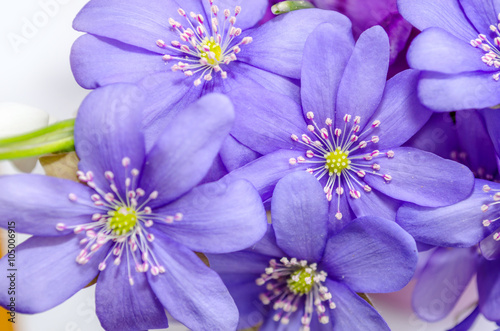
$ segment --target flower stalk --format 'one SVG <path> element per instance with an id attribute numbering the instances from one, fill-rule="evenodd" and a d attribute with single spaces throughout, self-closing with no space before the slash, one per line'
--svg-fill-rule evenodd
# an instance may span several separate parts
<path id="1" fill-rule="evenodd" d="M 0 139 L 0 160 L 4 160 L 15 159 L 38 156 L 50 153 L 66 152 L 74 150 L 74 118 L 56 123 L 38 130 L 15 136 Z"/>

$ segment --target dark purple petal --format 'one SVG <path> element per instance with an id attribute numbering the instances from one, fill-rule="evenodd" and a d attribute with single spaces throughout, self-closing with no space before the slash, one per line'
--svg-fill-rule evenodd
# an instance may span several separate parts
<path id="1" fill-rule="evenodd" d="M 301 96 L 304 113 L 311 112 L 318 117 L 314 120 L 318 123 L 323 124 L 327 118 L 335 120 L 334 113 L 337 101 L 337 94 L 343 73 L 354 48 L 354 42 L 351 34 L 343 31 L 337 31 L 333 25 L 329 24 L 321 24 L 313 31 L 306 41 L 303 58 L 301 76 Z"/>
<path id="2" fill-rule="evenodd" d="M 479 112 L 472 110 L 464 110 L 456 113 L 456 126 L 460 133 L 458 137 L 461 149 L 466 158 L 463 162 L 473 171 L 476 177 L 492 179 L 494 175 L 499 171 L 496 162 L 496 153 L 491 139 L 486 129 L 484 121 Z M 462 153 L 459 157 L 464 155 Z M 489 175 L 490 177 L 485 177 Z"/>
<path id="3" fill-rule="evenodd" d="M 500 260 L 490 261 L 485 261 L 483 260 L 480 265 L 478 270 L 477 279 L 479 298 L 479 305 L 481 313 L 489 320 L 500 321 L 500 310 L 498 309 L 500 302 Z"/>
<path id="4" fill-rule="evenodd" d="M 276 236 L 278 246 L 290 257 L 294 257 L 300 260 L 306 260 L 310 262 L 319 262 L 323 255 L 328 233 L 328 204 L 322 187 L 315 177 L 306 172 L 298 172 L 288 175 L 279 181 L 273 193 L 271 209 L 272 211 L 272 221 Z"/>
<path id="5" fill-rule="evenodd" d="M 398 0 L 398 7 L 399 11 L 404 18 L 421 31 L 430 27 L 438 27 L 460 38 L 465 42 L 469 43 L 471 39 L 477 38 L 477 33 L 466 18 L 458 1 L 442 0 L 422 0 L 418 1 L 410 0 Z"/>
<path id="6" fill-rule="evenodd" d="M 338 92 L 336 112 L 336 120 L 337 126 L 343 121 L 344 115 L 349 114 L 353 116 L 360 116 L 362 120 L 370 117 L 380 103 L 386 83 L 387 72 L 389 63 L 389 42 L 386 32 L 379 26 L 375 26 L 362 33 L 358 40 L 344 72 L 339 88 Z M 377 53 L 377 57 L 372 55 Z"/>
<path id="7" fill-rule="evenodd" d="M 261 301 L 258 297 L 260 293 L 265 292 L 265 287 L 256 285 L 255 281 L 260 275 L 262 272 L 256 275 L 252 274 L 233 274 L 229 273 L 220 275 L 235 302 L 239 312 L 239 323 L 237 329 L 239 330 L 253 327 L 260 323 L 267 314 L 268 308 L 264 307 Z"/>
<path id="8" fill-rule="evenodd" d="M 388 183 L 379 176 L 368 175 L 364 178 L 365 182 L 377 190 L 395 199 L 414 203 L 422 206 L 433 207 L 447 206 L 465 199 L 471 193 L 474 182 L 474 176 L 467 167 L 456 162 L 444 159 L 433 154 L 412 148 L 402 147 L 393 150 L 395 154 L 394 158 L 380 157 L 373 160 L 380 165 L 380 174 L 390 174 L 392 178 Z"/>
<path id="9" fill-rule="evenodd" d="M 92 35 L 86 34 L 77 39 L 72 47 L 71 54 L 71 67 L 76 80 L 83 88 L 95 88 L 113 83 L 128 82 L 133 83 L 150 74 L 162 71 L 170 70 L 162 59 L 161 55 L 111 39 L 98 37 Z"/>
<path id="10" fill-rule="evenodd" d="M 497 155 L 500 155 L 500 111 L 497 109 L 482 109 L 480 112 L 483 117 L 484 117 L 486 126 L 491 139 L 496 151 Z"/>
<path id="11" fill-rule="evenodd" d="M 373 215 L 376 215 L 385 219 L 391 220 L 395 220 L 396 216 L 396 212 L 400 206 L 401 202 L 387 196 L 386 195 L 375 190 L 370 191 L 372 192 L 362 194 L 361 198 L 357 199 L 347 198 L 350 206 L 354 212 L 357 217 Z"/>
<path id="12" fill-rule="evenodd" d="M 238 56 L 238 59 L 259 68 L 285 76 L 298 79 L 300 76 L 302 57 L 306 40 L 310 33 L 321 23 L 331 23 L 337 30 L 346 34 L 350 33 L 351 25 L 349 20 L 344 16 L 335 12 L 312 9 L 294 11 L 277 17 L 263 25 L 244 33 L 253 38 L 253 42 L 245 47 Z"/>
<path id="13" fill-rule="evenodd" d="M 123 260 L 120 265 L 116 266 L 111 263 L 105 270 L 100 273 L 96 288 L 96 313 L 104 329 L 109 330 L 116 330 L 131 331 L 151 329 L 159 329 L 168 327 L 168 321 L 163 307 L 149 285 L 146 274 L 137 272 L 133 269 L 133 264 L 130 272 L 135 284 L 130 285 L 129 280 L 129 270 L 128 261 Z"/>
<path id="14" fill-rule="evenodd" d="M 234 330 L 238 322 L 238 311 L 224 284 L 216 272 L 207 267 L 195 254 L 185 247 L 165 237 L 158 233 L 157 239 L 153 243 L 154 252 L 158 260 L 165 268 L 165 273 L 154 276 L 148 272 L 148 278 L 150 285 L 162 304 L 171 315 L 187 327 L 194 330 Z"/>
<path id="15" fill-rule="evenodd" d="M 93 280 L 98 274 L 98 265 L 108 253 L 109 245 L 102 246 L 90 259 L 85 265 L 78 264 L 75 260 L 83 247 L 78 243 L 81 238 L 71 234 L 63 237 L 33 237 L 16 247 L 15 267 L 18 271 L 15 278 L 16 288 L 15 298 L 16 300 L 16 312 L 32 314 L 43 312 L 64 302 Z M 11 301 L 7 290 L 0 292 L 0 303 L 4 308 Z M 7 255 L 0 260 L 0 264 L 5 276 L 10 268 Z M 0 286 L 5 289 L 9 289 L 10 279 L 3 275 L 0 279 Z"/>
<path id="16" fill-rule="evenodd" d="M 500 243 L 499 241 L 494 239 L 496 233 L 493 233 L 480 242 L 480 247 L 482 256 L 488 260 L 495 260 L 500 259 Z"/>
<path id="17" fill-rule="evenodd" d="M 88 204 L 92 203 L 90 196 L 94 192 L 84 185 L 63 179 L 46 176 L 21 174 L 23 175 L 0 176 L 0 219 L 5 220 L 0 225 L 6 229 L 9 222 L 15 222 L 16 232 L 47 236 L 59 236 L 70 233 L 71 229 L 60 231 L 55 228 L 58 223 L 63 223 L 68 226 L 74 226 L 88 223 L 91 219 L 93 214 L 100 211 L 96 208 L 78 202 L 83 201 Z M 69 193 L 75 194 L 79 201 L 74 202 L 69 199 Z"/>
<path id="18" fill-rule="evenodd" d="M 496 228 L 496 223 L 486 228 L 483 224 L 483 220 L 495 218 L 495 212 L 491 210 L 482 213 L 481 206 L 492 200 L 492 193 L 487 193 L 483 192 L 483 185 L 490 184 L 490 182 L 481 180 L 476 180 L 473 192 L 468 198 L 455 204 L 449 206 L 438 208 L 433 208 L 423 207 L 412 204 L 404 204 L 398 211 L 397 218 L 397 222 L 417 240 L 429 244 L 439 246 L 464 247 L 469 247 L 475 245 L 480 241 L 487 236 Z"/>
<path id="19" fill-rule="evenodd" d="M 219 94 L 211 94 L 203 97 L 173 118 L 148 155 L 144 170 L 141 186 L 147 192 L 159 191 L 158 199 L 153 201 L 149 204 L 152 208 L 162 206 L 177 198 L 191 189 L 203 179 L 211 166 L 231 128 L 234 117 L 233 107 L 228 98 Z"/>
<path id="20" fill-rule="evenodd" d="M 444 158 L 451 158 L 453 152 L 457 152 L 459 148 L 457 133 L 457 129 L 449 113 L 434 113 L 426 124 L 409 140 L 403 145 L 406 147 L 412 147 L 433 153 Z"/>
<path id="21" fill-rule="evenodd" d="M 157 39 L 162 39 L 168 43 L 179 38 L 178 33 L 171 29 L 168 19 L 172 18 L 183 24 L 187 24 L 185 19 L 178 15 L 177 9 L 180 7 L 175 0 L 167 0 L 163 1 L 157 0 L 148 1 L 146 5 L 142 0 L 127 0 L 125 4 L 119 0 L 92 0 L 78 13 L 72 25 L 76 30 L 85 32 L 104 37 L 115 39 L 125 43 L 146 49 L 157 53 L 161 50 L 156 44 Z M 197 14 L 203 14 L 203 8 L 200 0 L 182 0 L 182 6 L 187 13 L 193 11 Z"/>
<path id="22" fill-rule="evenodd" d="M 422 72 L 418 88 L 419 97 L 423 104 L 436 111 L 452 111 L 456 110 L 477 108 L 477 109 L 494 106 L 500 104 L 500 84 L 494 80 L 491 72 L 471 72 L 452 75 L 433 72 Z M 480 57 L 476 60 L 480 61 Z"/>
<path id="23" fill-rule="evenodd" d="M 93 172 L 95 185 L 104 191 L 110 192 L 109 183 L 106 179 L 104 173 L 110 170 L 114 175 L 114 181 L 121 196 L 125 197 L 125 182 L 127 177 L 131 177 L 130 173 L 132 169 L 142 170 L 145 153 L 144 137 L 140 129 L 142 117 L 142 108 L 144 104 L 144 96 L 141 90 L 130 84 L 114 84 L 91 92 L 84 100 L 79 110 L 75 124 L 75 147 L 80 160 L 79 169 L 85 173 L 89 171 Z M 130 163 L 125 169 L 122 162 L 124 158 L 129 158 Z"/>
<path id="24" fill-rule="evenodd" d="M 220 155 L 217 155 L 214 160 L 213 164 L 212 165 L 208 171 L 205 177 L 200 181 L 199 185 L 216 181 L 228 174 L 228 172 L 223 163 L 220 157 Z"/>
<path id="25" fill-rule="evenodd" d="M 230 172 L 243 166 L 250 162 L 255 160 L 262 155 L 256 152 L 242 144 L 238 141 L 231 135 L 229 135 L 224 142 L 221 149 L 219 154 L 222 161 L 228 171 Z"/>
<path id="26" fill-rule="evenodd" d="M 433 322 L 444 318 L 452 309 L 476 272 L 478 263 L 478 256 L 476 248 L 437 248 L 432 254 L 420 275 L 420 276 L 413 292 L 412 303 L 414 310 L 419 317 L 427 321 Z"/>
<path id="27" fill-rule="evenodd" d="M 265 272 L 265 268 L 269 267 L 269 261 L 275 257 L 254 252 L 249 249 L 247 250 L 225 254 L 206 254 L 210 264 L 210 268 L 211 268 L 220 274 L 239 274 L 238 276 L 246 274 L 252 274 L 255 276 L 254 281 L 263 273 Z M 280 259 L 286 255 L 283 255 L 279 257 Z"/>
<path id="28" fill-rule="evenodd" d="M 270 224 L 268 224 L 266 233 L 262 239 L 254 245 L 247 250 L 257 253 L 270 256 L 277 257 L 280 259 L 286 255 L 277 245 L 276 238 L 273 226 Z"/>
<path id="29" fill-rule="evenodd" d="M 418 82 L 418 71 L 414 70 L 406 70 L 391 78 L 387 83 L 382 100 L 378 108 L 367 123 L 367 126 L 371 125 L 375 120 L 379 120 L 381 123 L 379 127 L 369 132 L 372 135 L 378 135 L 380 142 L 376 145 L 378 149 L 393 148 L 401 145 L 414 135 L 428 120 L 433 113 L 419 102 L 416 89 Z"/>
<path id="30" fill-rule="evenodd" d="M 335 309 L 330 310 L 331 321 L 335 330 L 364 331 L 390 331 L 389 327 L 383 319 L 373 307 L 350 288 L 344 284 L 327 278 L 326 285 L 332 295 L 332 300 L 336 305 Z"/>
<path id="31" fill-rule="evenodd" d="M 374 217 L 361 217 L 351 222 L 339 233 L 330 238 L 327 243 L 322 263 L 323 269 L 327 272 L 330 279 L 344 283 L 356 292 L 381 293 L 396 291 L 405 286 L 413 275 L 417 261 L 417 252 L 415 242 L 411 236 L 392 221 Z"/>
<path id="32" fill-rule="evenodd" d="M 494 66 L 490 67 L 480 60 L 484 53 L 481 49 L 472 47 L 470 43 L 466 43 L 461 39 L 446 31 L 440 28 L 429 28 L 424 31 L 415 38 L 410 47 L 407 56 L 409 64 L 412 68 L 423 70 L 435 71 L 452 74 L 470 71 L 483 70 L 485 71 L 496 70 Z M 451 52 L 454 56 L 448 56 Z"/>
<path id="33" fill-rule="evenodd" d="M 254 0 L 250 1 L 240 0 L 216 0 L 212 3 L 217 6 L 219 10 L 219 23 L 221 23 L 221 18 L 224 17 L 222 12 L 226 9 L 230 9 L 232 17 L 235 13 L 234 10 L 236 6 L 241 6 L 241 13 L 237 15 L 237 18 L 235 26 L 242 29 L 246 29 L 251 27 L 255 25 L 263 18 L 267 8 L 268 2 L 267 0 Z M 201 0 L 200 2 L 204 5 L 207 17 L 214 17 L 210 9 L 210 5 L 209 1 Z"/>
<path id="34" fill-rule="evenodd" d="M 295 144 L 291 137 L 292 134 L 299 136 L 307 130 L 300 105 L 284 95 L 274 93 L 264 89 L 238 89 L 228 93 L 235 107 L 236 118 L 234 127 L 230 133 L 240 142 L 261 154 L 267 154 L 282 149 L 288 149 Z"/>
<path id="35" fill-rule="evenodd" d="M 264 156 L 242 167 L 231 172 L 225 177 L 231 180 L 238 179 L 245 179 L 251 182 L 258 191 L 263 201 L 264 201 L 270 198 L 276 184 L 281 178 L 290 173 L 298 171 L 304 171 L 308 168 L 307 164 L 299 164 L 291 165 L 288 159 L 296 157 L 298 153 L 296 151 L 284 150 L 279 150 Z"/>
<path id="36" fill-rule="evenodd" d="M 169 237 L 195 251 L 210 253 L 226 253 L 244 249 L 254 244 L 263 237 L 267 229 L 267 218 L 262 202 L 258 193 L 250 183 L 244 180 L 228 181 L 223 180 L 207 184 L 197 187 L 176 201 L 162 208 L 156 209 L 154 213 L 164 216 L 174 216 L 178 213 L 182 214 L 182 220 L 169 224 L 157 222 L 158 229 L 162 231 Z"/>
<path id="37" fill-rule="evenodd" d="M 300 104 L 300 83 L 298 80 L 285 77 L 247 64 L 240 61 L 236 61 L 231 63 L 227 68 L 227 79 L 221 80 L 221 84 L 214 84 L 214 91 L 226 94 L 232 90 L 236 90 L 233 95 L 237 95 L 238 90 L 242 88 L 255 88 L 257 89 L 264 88 L 275 93 L 283 94 Z M 239 99 L 234 99 L 235 102 Z"/>
<path id="38" fill-rule="evenodd" d="M 481 33 L 486 34 L 490 32 L 490 25 L 498 25 L 498 13 L 495 9 L 493 4 L 496 0 L 459 0 L 460 4 L 462 7 L 467 17 L 472 23 L 478 32 Z"/>
<path id="39" fill-rule="evenodd" d="M 473 325 L 480 313 L 479 306 L 476 306 L 476 307 L 467 317 L 454 327 L 452 329 L 446 330 L 449 331 L 467 331 L 471 329 Z"/>

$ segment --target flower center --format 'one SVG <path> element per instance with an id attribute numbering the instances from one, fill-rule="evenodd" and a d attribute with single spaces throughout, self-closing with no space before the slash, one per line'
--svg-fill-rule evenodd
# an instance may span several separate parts
<path id="1" fill-rule="evenodd" d="M 108 211 L 109 218 L 107 223 L 113 234 L 118 236 L 126 234 L 131 232 L 135 227 L 137 222 L 137 218 L 136 211 L 131 207 L 116 207 L 116 211 Z"/>
<path id="2" fill-rule="evenodd" d="M 361 198 L 360 187 L 367 193 L 371 192 L 372 188 L 364 182 L 363 178 L 367 175 L 379 176 L 389 183 L 392 179 L 392 175 L 379 173 L 381 166 L 373 161 L 374 158 L 385 156 L 392 159 L 395 155 L 392 150 L 383 153 L 378 150 L 373 150 L 368 153 L 362 151 L 370 144 L 375 144 L 379 143 L 379 137 L 374 135 L 369 138 L 368 134 L 380 126 L 381 122 L 376 120 L 362 132 L 360 125 L 361 120 L 360 116 L 355 116 L 351 125 L 352 115 L 345 115 L 343 119 L 343 128 L 332 128 L 333 120 L 328 117 L 325 122 L 327 127 L 320 128 L 314 120 L 314 115 L 311 111 L 306 114 L 311 123 L 306 129 L 318 139 L 314 141 L 308 134 L 302 134 L 301 139 L 295 134 L 290 135 L 292 140 L 309 148 L 306 152 L 306 159 L 302 156 L 288 160 L 292 166 L 298 163 L 308 163 L 316 166 L 307 169 L 306 171 L 316 176 L 318 180 L 325 180 L 324 189 L 328 202 L 332 200 L 335 192 L 337 196 L 337 209 L 336 218 L 340 220 L 342 216 L 340 209 L 340 197 L 344 192 L 344 185 L 352 199 Z"/>
<path id="3" fill-rule="evenodd" d="M 312 280 L 314 278 L 315 272 L 310 268 L 303 267 L 303 268 L 297 270 L 291 274 L 287 281 L 287 285 L 290 290 L 295 294 L 305 294 L 309 293 L 312 289 L 314 284 Z"/>
<path id="4" fill-rule="evenodd" d="M 260 286 L 266 284 L 266 292 L 261 293 L 259 297 L 263 304 L 268 305 L 273 303 L 273 308 L 276 312 L 272 319 L 279 321 L 283 324 L 288 324 L 290 319 L 291 314 L 297 311 L 300 304 L 304 302 L 304 311 L 301 321 L 303 330 L 310 330 L 310 325 L 314 309 L 318 316 L 320 323 L 325 324 L 329 323 L 329 318 L 326 308 L 335 309 L 337 305 L 331 300 L 332 296 L 327 287 L 323 285 L 328 274 L 323 271 L 318 271 L 316 263 L 309 264 L 306 260 L 298 260 L 294 258 L 289 259 L 284 257 L 278 262 L 272 258 L 269 263 L 269 267 L 265 269 L 265 273 L 256 280 L 256 284 Z"/>
<path id="5" fill-rule="evenodd" d="M 209 41 L 209 39 L 205 39 L 202 44 L 198 48 L 200 52 L 200 57 L 205 59 L 206 60 L 208 64 L 214 66 L 218 64 L 221 59 L 222 52 L 222 48 L 220 46 L 217 42 L 216 43 L 212 37 Z"/>
<path id="6" fill-rule="evenodd" d="M 325 168 L 328 169 L 329 173 L 333 172 L 335 174 L 339 176 L 341 175 L 342 170 L 351 168 L 348 166 L 352 161 L 348 160 L 349 152 L 343 152 L 338 146 L 333 152 L 329 152 L 325 154 L 326 161 Z"/>
<path id="7" fill-rule="evenodd" d="M 213 4 L 215 0 L 208 0 L 210 4 L 210 19 L 207 23 L 202 15 L 190 12 L 188 16 L 182 8 L 178 8 L 179 15 L 183 17 L 186 22 L 186 27 L 172 18 L 169 19 L 169 23 L 172 27 L 179 35 L 181 41 L 177 40 L 173 40 L 168 44 L 159 38 L 156 42 L 157 46 L 170 52 L 163 55 L 162 59 L 167 62 L 173 59 L 180 60 L 170 68 L 174 71 L 183 71 L 185 75 L 189 77 L 198 74 L 198 78 L 194 80 L 194 85 L 197 86 L 201 84 L 202 80 L 211 81 L 213 72 L 219 72 L 223 79 L 227 78 L 227 72 L 223 71 L 220 65 L 228 65 L 229 63 L 237 60 L 236 56 L 241 50 L 240 46 L 251 43 L 253 39 L 248 36 L 241 39 L 239 37 L 242 32 L 241 28 L 235 28 L 236 18 L 241 11 L 241 7 L 236 5 L 233 17 L 229 9 L 223 10 L 223 17 L 220 17 L 219 8 Z"/>
<path id="8" fill-rule="evenodd" d="M 500 66 L 500 50 L 497 48 L 500 47 L 500 33 L 499 29 L 500 25 L 498 23 L 498 27 L 494 25 L 490 25 L 490 28 L 492 35 L 494 32 L 495 36 L 492 43 L 485 34 L 479 34 L 477 38 L 470 41 L 470 44 L 474 47 L 482 49 L 486 54 L 481 57 L 481 59 L 485 64 L 489 66 L 493 66 L 498 69 Z M 491 77 L 496 81 L 500 81 L 500 72 L 495 73 Z M 500 13 L 498 16 L 499 23 L 500 23 Z"/>
<path id="9" fill-rule="evenodd" d="M 152 209 L 146 205 L 150 202 L 158 198 L 159 193 L 154 191 L 147 195 L 145 191 L 138 186 L 139 170 L 135 169 L 129 169 L 130 159 L 126 157 L 121 161 L 127 175 L 123 187 L 126 192 L 122 196 L 117 187 L 114 173 L 107 171 L 103 174 L 109 183 L 110 192 L 98 187 L 94 181 L 94 174 L 90 171 L 86 173 L 79 171 L 77 173 L 79 180 L 97 192 L 91 196 L 91 201 L 80 199 L 74 192 L 67 195 L 70 201 L 95 208 L 97 212 L 92 215 L 89 223 L 73 226 L 69 226 L 63 223 L 58 223 L 55 228 L 61 232 L 71 228 L 76 235 L 86 235 L 79 243 L 85 246 L 76 258 L 76 262 L 80 264 L 86 264 L 95 253 L 106 244 L 111 243 L 111 249 L 97 268 L 101 271 L 107 267 L 107 260 L 113 259 L 113 265 L 119 265 L 124 259 L 128 266 L 128 277 L 130 285 L 135 284 L 130 271 L 130 263 L 135 263 L 135 271 L 140 272 L 146 272 L 150 270 L 151 274 L 155 276 L 165 272 L 165 268 L 160 264 L 149 244 L 155 240 L 155 236 L 147 230 L 156 223 L 171 224 L 177 221 L 181 221 L 184 217 L 181 213 L 165 216 L 153 213 Z"/>

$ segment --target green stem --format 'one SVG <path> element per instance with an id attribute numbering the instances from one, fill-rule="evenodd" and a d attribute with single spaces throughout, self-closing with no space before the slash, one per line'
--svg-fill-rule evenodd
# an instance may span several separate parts
<path id="1" fill-rule="evenodd" d="M 38 130 L 24 134 L 16 136 L 0 139 L 0 160 L 14 159 L 44 155 L 50 153 L 64 152 L 74 150 L 74 119 L 62 121 Z"/>
<path id="2" fill-rule="evenodd" d="M 271 9 L 273 14 L 278 15 L 286 13 L 297 10 L 311 8 L 316 8 L 313 4 L 308 1 L 282 1 L 272 6 Z"/>

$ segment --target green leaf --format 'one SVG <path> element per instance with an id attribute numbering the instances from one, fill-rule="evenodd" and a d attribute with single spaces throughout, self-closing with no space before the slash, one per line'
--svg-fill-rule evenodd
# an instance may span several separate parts
<path id="1" fill-rule="evenodd" d="M 286 13 L 297 10 L 311 8 L 316 8 L 313 4 L 308 1 L 282 1 L 272 6 L 271 9 L 273 14 L 278 15 Z"/>

